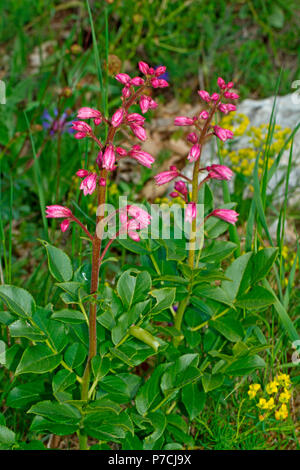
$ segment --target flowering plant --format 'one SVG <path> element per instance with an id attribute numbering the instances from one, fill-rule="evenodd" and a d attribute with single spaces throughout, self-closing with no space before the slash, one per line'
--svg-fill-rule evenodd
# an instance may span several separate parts
<path id="1" fill-rule="evenodd" d="M 200 413 L 209 394 L 226 386 L 233 387 L 235 378 L 265 367 L 264 359 L 258 353 L 264 349 L 255 333 L 257 317 L 276 301 L 273 292 L 260 284 L 269 272 L 277 256 L 277 248 L 267 248 L 239 256 L 237 242 L 218 238 L 239 220 L 234 203 L 227 203 L 218 208 L 214 208 L 213 195 L 208 184 L 211 180 L 226 182 L 234 175 L 229 167 L 216 163 L 201 167 L 201 151 L 206 142 L 215 136 L 223 142 L 233 138 L 233 132 L 212 122 L 216 114 L 233 112 L 238 95 L 233 91 L 234 84 L 218 78 L 219 91 L 210 94 L 205 89 L 197 92 L 207 108 L 195 117 L 178 116 L 174 125 L 192 127 L 186 138 L 191 145 L 186 161 L 193 164 L 193 178 L 189 178 L 175 166 L 154 176 L 156 184 L 161 185 L 176 180 L 171 197 L 180 197 L 184 203 L 184 228 L 177 215 L 166 222 L 163 212 L 128 203 L 108 212 L 105 203 L 110 181 L 120 159 L 129 158 L 151 169 L 155 159 L 138 144 L 119 145 L 117 139 L 122 129 L 128 137 L 128 129 L 141 143 L 147 139 L 144 114 L 158 106 L 147 90 L 168 87 L 168 82 L 162 76 L 167 71 L 164 66 L 153 68 L 141 61 L 139 67 L 142 77 L 118 73 L 115 79 L 123 85 L 120 106 L 109 119 L 102 111 L 89 107 L 80 108 L 72 125 L 75 139 L 91 139 L 98 147 L 93 171 L 80 167 L 76 174 L 84 197 L 97 193 L 98 206 L 94 233 L 67 207 L 57 204 L 47 206 L 46 217 L 61 219 L 61 232 L 67 232 L 75 222 L 82 229 L 85 243 L 91 247 L 91 263 L 87 262 L 74 272 L 74 265 L 66 253 L 46 241 L 42 241 L 47 253 L 50 273 L 55 280 L 56 295 L 45 306 L 38 306 L 30 293 L 18 286 L 0 285 L 0 297 L 8 309 L 0 317 L 13 338 L 22 338 L 21 343 L 4 343 L 3 362 L 15 379 L 5 399 L 8 407 L 25 409 L 33 418 L 30 429 L 37 435 L 53 434 L 61 436 L 77 433 L 80 449 L 88 449 L 90 437 L 100 441 L 91 448 L 101 449 L 112 442 L 124 449 L 169 449 L 195 446 L 195 436 L 183 417 L 194 420 Z M 139 263 L 122 266 L 115 280 L 99 281 L 100 269 L 108 257 L 109 249 L 120 246 L 139 256 Z M 97 136 L 97 126 L 106 126 L 106 136 L 104 140 Z M 156 216 L 159 228 L 147 238 L 147 229 L 152 228 Z M 25 373 L 28 381 L 21 380 Z"/>

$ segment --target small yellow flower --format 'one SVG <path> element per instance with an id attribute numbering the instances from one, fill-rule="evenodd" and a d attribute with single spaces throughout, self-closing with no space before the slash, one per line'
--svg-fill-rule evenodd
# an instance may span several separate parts
<path id="1" fill-rule="evenodd" d="M 284 389 L 284 391 L 280 394 L 279 398 L 279 402 L 284 403 L 288 403 L 288 401 L 289 401 L 291 397 L 291 393 L 286 389 Z"/>
<path id="2" fill-rule="evenodd" d="M 275 406 L 274 402 L 274 398 L 272 397 L 267 401 L 266 399 L 262 398 L 260 398 L 259 403 L 257 405 L 259 408 L 267 410 L 272 410 Z"/>
<path id="3" fill-rule="evenodd" d="M 279 409 L 275 411 L 275 416 L 276 420 L 283 420 L 287 418 L 288 416 L 288 410 L 286 404 L 282 404 L 280 408 Z"/>
<path id="4" fill-rule="evenodd" d="M 279 374 L 277 377 L 277 379 L 280 385 L 284 386 L 284 387 L 288 388 L 291 384 L 290 376 L 286 374 Z"/>
<path id="5" fill-rule="evenodd" d="M 279 385 L 277 381 L 275 380 L 267 384 L 266 388 L 266 392 L 269 394 L 277 393 L 278 389 L 278 385 Z"/>
<path id="6" fill-rule="evenodd" d="M 248 394 L 251 400 L 252 399 L 256 396 L 256 395 L 258 391 L 259 391 L 261 387 L 260 384 L 251 384 L 249 387 Z"/>

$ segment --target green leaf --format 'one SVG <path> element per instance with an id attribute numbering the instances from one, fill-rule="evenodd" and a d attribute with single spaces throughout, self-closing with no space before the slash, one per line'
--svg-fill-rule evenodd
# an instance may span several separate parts
<path id="1" fill-rule="evenodd" d="M 144 439 L 144 449 L 146 450 L 150 450 L 154 449 L 156 444 L 161 437 L 163 436 L 167 423 L 166 416 L 159 410 L 154 413 L 149 413 L 149 415 L 147 416 L 151 423 L 154 429 L 154 431 Z"/>
<path id="2" fill-rule="evenodd" d="M 94 413 L 98 411 L 105 412 L 111 412 L 117 414 L 121 412 L 122 408 L 116 403 L 106 398 L 101 398 L 92 402 L 85 408 L 85 412 L 88 413 Z"/>
<path id="3" fill-rule="evenodd" d="M 256 369 L 262 368 L 266 366 L 265 362 L 260 356 L 256 355 L 253 356 L 245 357 L 240 358 L 233 362 L 223 370 L 229 375 L 233 375 L 238 376 L 248 375 Z"/>
<path id="4" fill-rule="evenodd" d="M 151 288 L 151 278 L 150 274 L 146 271 L 138 272 L 140 271 L 131 269 L 124 272 L 120 277 L 118 281 L 117 288 L 118 293 L 122 301 L 125 308 L 129 309 L 133 303 L 136 303 L 145 300 L 145 294 L 148 293 Z"/>
<path id="5" fill-rule="evenodd" d="M 136 409 L 141 415 L 145 415 L 149 409 L 154 408 L 162 398 L 162 395 L 160 387 L 160 383 L 161 377 L 164 372 L 171 364 L 161 364 L 156 367 L 154 371 L 146 382 L 139 390 L 135 400 L 136 404 Z"/>
<path id="6" fill-rule="evenodd" d="M 110 359 L 106 357 L 96 356 L 92 357 L 91 366 L 94 377 L 98 379 L 99 380 L 103 377 L 109 372 L 111 363 Z"/>
<path id="7" fill-rule="evenodd" d="M 36 305 L 34 300 L 30 293 L 23 289 L 15 286 L 9 285 L 0 285 L 0 298 L 7 306 L 11 311 L 20 316 L 24 318 L 32 317 L 36 309 Z"/>
<path id="8" fill-rule="evenodd" d="M 101 388 L 109 394 L 109 398 L 114 401 L 118 403 L 126 403 L 133 399 L 139 387 L 141 380 L 137 375 L 125 373 L 119 373 L 118 376 L 114 375 L 107 375 L 100 380 L 99 384 Z"/>
<path id="9" fill-rule="evenodd" d="M 81 419 L 81 415 L 78 409 L 68 404 L 62 403 L 52 402 L 48 400 L 46 401 L 42 401 L 34 405 L 29 409 L 28 413 L 32 413 L 43 417 L 47 419 L 56 423 L 70 424 L 74 425 L 78 425 Z"/>
<path id="10" fill-rule="evenodd" d="M 64 436 L 72 434 L 76 432 L 78 428 L 78 424 L 68 424 L 53 422 L 41 416 L 35 416 L 32 422 L 29 430 L 38 433 L 47 431 L 56 435 Z"/>
<path id="11" fill-rule="evenodd" d="M 54 312 L 51 318 L 63 322 L 73 324 L 83 323 L 86 321 L 84 316 L 82 312 L 77 310 L 63 309 L 58 311 Z"/>
<path id="12" fill-rule="evenodd" d="M 175 300 L 176 288 L 168 287 L 165 288 L 157 289 L 151 291 L 151 296 L 155 297 L 156 301 L 156 303 L 152 309 L 151 308 L 151 313 L 154 314 L 162 311 L 169 308 L 173 305 Z"/>
<path id="13" fill-rule="evenodd" d="M 88 413 L 84 420 L 84 426 L 85 432 L 89 435 L 98 439 L 107 441 L 114 440 L 125 437 L 126 433 L 130 432 L 133 436 L 134 429 L 133 428 L 133 424 L 126 410 L 118 414 L 113 414 L 109 412 L 102 413 L 99 411 L 92 413 Z"/>
<path id="14" fill-rule="evenodd" d="M 10 314 L 8 311 L 0 311 L 0 323 L 5 325 L 8 326 L 15 320 L 15 316 Z"/>
<path id="15" fill-rule="evenodd" d="M 47 253 L 48 259 L 48 263 L 50 272 L 55 279 L 60 282 L 66 281 L 70 281 L 73 275 L 73 271 L 72 266 L 70 259 L 62 250 L 55 247 L 51 245 L 47 242 L 41 239 L 42 244 L 45 246 Z"/>
<path id="16" fill-rule="evenodd" d="M 161 384 L 161 388 L 164 393 L 167 394 L 171 391 L 174 391 L 179 389 L 191 382 L 199 378 L 200 378 L 201 374 L 197 367 L 199 360 L 199 354 L 184 354 L 175 361 L 165 372 L 162 377 Z"/>
<path id="17" fill-rule="evenodd" d="M 201 392 L 197 383 L 191 383 L 183 387 L 181 394 L 183 403 L 188 413 L 190 420 L 192 420 L 198 416 L 204 407 L 206 397 L 205 393 Z"/>
<path id="18" fill-rule="evenodd" d="M 169 260 L 181 261 L 185 259 L 187 255 L 186 246 L 186 241 L 184 237 L 181 239 L 172 239 L 174 238 L 160 240 L 162 241 L 161 242 L 166 249 L 166 259 Z"/>
<path id="19" fill-rule="evenodd" d="M 16 440 L 16 434 L 11 430 L 5 426 L 1 425 L 0 426 L 0 450 L 7 450 L 9 449 L 15 444 Z"/>
<path id="20" fill-rule="evenodd" d="M 19 385 L 13 388 L 9 393 L 6 400 L 6 405 L 9 407 L 18 409 L 21 408 L 25 408 L 33 402 L 39 401 L 41 395 L 44 390 L 44 386 L 42 382 L 38 381 L 34 381 L 36 382 L 31 382 Z"/>
<path id="21" fill-rule="evenodd" d="M 226 280 L 222 282 L 222 287 L 226 294 L 228 298 L 232 301 L 236 298 L 240 290 L 245 272 L 252 255 L 252 252 L 249 252 L 237 258 L 226 270 L 225 274 L 227 278 L 231 279 L 231 281 L 226 281 Z"/>
<path id="22" fill-rule="evenodd" d="M 216 374 L 212 375 L 212 374 L 205 373 L 202 377 L 202 384 L 205 392 L 207 393 L 219 387 L 223 384 L 225 377 L 224 375 L 220 374 Z"/>
<path id="23" fill-rule="evenodd" d="M 73 344 L 69 346 L 65 352 L 64 357 L 64 359 L 66 363 L 69 367 L 73 369 L 80 366 L 85 360 L 87 355 L 87 353 L 86 349 L 83 344 L 79 343 L 73 343 Z"/>
<path id="24" fill-rule="evenodd" d="M 70 399 L 71 398 L 70 393 L 66 392 L 65 391 L 65 390 L 76 382 L 76 375 L 72 372 L 65 369 L 61 370 L 53 377 L 52 384 L 53 393 L 56 399 L 60 401 L 65 401 Z"/>
<path id="25" fill-rule="evenodd" d="M 60 364 L 61 360 L 61 355 L 53 353 L 47 346 L 43 345 L 38 345 L 29 347 L 25 350 L 23 354 L 20 362 L 16 370 L 16 376 L 25 373 L 33 373 L 40 374 L 52 371 Z"/>
<path id="26" fill-rule="evenodd" d="M 246 293 L 237 298 L 236 305 L 249 310 L 256 310 L 263 309 L 275 303 L 275 299 L 272 293 L 266 289 L 260 286 L 255 286 Z"/>
<path id="27" fill-rule="evenodd" d="M 226 241 L 214 240 L 209 246 L 204 248 L 201 254 L 200 262 L 205 263 L 217 263 L 224 259 L 236 250 L 237 245 L 234 243 Z"/>
<path id="28" fill-rule="evenodd" d="M 47 339 L 43 332 L 38 329 L 34 327 L 26 321 L 20 319 L 10 324 L 9 329 L 10 333 L 12 337 L 24 337 L 32 341 L 44 341 Z"/>
<path id="29" fill-rule="evenodd" d="M 234 342 L 240 341 L 244 336 L 244 331 L 242 326 L 239 321 L 229 317 L 224 317 L 219 319 L 209 321 L 210 326 L 214 328 L 224 336 L 227 340 Z"/>
<path id="30" fill-rule="evenodd" d="M 266 277 L 274 263 L 276 259 L 278 252 L 278 248 L 268 247 L 257 252 L 253 258 L 252 281 L 253 284 L 261 280 Z"/>

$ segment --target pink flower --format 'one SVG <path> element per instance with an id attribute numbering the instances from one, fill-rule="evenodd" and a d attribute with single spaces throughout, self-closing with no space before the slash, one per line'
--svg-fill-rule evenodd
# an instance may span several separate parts
<path id="1" fill-rule="evenodd" d="M 199 115 L 199 119 L 203 119 L 204 120 L 208 119 L 209 115 L 208 111 L 204 110 L 202 111 L 201 111 Z"/>
<path id="2" fill-rule="evenodd" d="M 146 118 L 142 116 L 138 113 L 132 113 L 127 115 L 127 120 L 128 122 L 132 122 L 136 123 L 140 125 L 143 125 L 145 121 Z"/>
<path id="3" fill-rule="evenodd" d="M 239 214 L 233 210 L 225 209 L 215 209 L 208 217 L 213 216 L 225 221 L 231 224 L 235 224 L 238 218 Z"/>
<path id="4" fill-rule="evenodd" d="M 78 132 L 74 134 L 74 136 L 76 139 L 80 139 L 85 138 L 87 134 L 84 132 Z"/>
<path id="5" fill-rule="evenodd" d="M 87 194 L 91 194 L 90 195 L 95 191 L 97 183 L 97 174 L 95 173 L 91 173 L 86 177 L 85 177 L 81 183 L 80 187 L 81 191 L 82 189 L 85 197 Z"/>
<path id="6" fill-rule="evenodd" d="M 229 180 L 232 178 L 233 174 L 232 170 L 226 166 L 224 165 L 212 164 L 214 165 L 208 166 L 205 169 L 210 172 L 209 173 L 209 178 L 211 178 L 221 180 Z"/>
<path id="7" fill-rule="evenodd" d="M 196 133 L 194 132 L 190 133 L 187 136 L 187 141 L 188 141 L 195 144 L 196 143 L 198 142 L 198 137 Z"/>
<path id="8" fill-rule="evenodd" d="M 227 115 L 229 112 L 234 111 L 236 110 L 236 106 L 232 104 L 229 103 L 227 104 L 220 103 L 218 106 L 218 109 L 222 112 Z"/>
<path id="9" fill-rule="evenodd" d="M 229 89 L 233 88 L 234 84 L 232 81 L 227 83 L 227 88 Z"/>
<path id="10" fill-rule="evenodd" d="M 147 138 L 146 132 L 144 128 L 143 127 L 139 125 L 134 123 L 130 123 L 130 127 L 132 131 L 135 135 L 136 137 L 142 141 L 145 141 Z"/>
<path id="11" fill-rule="evenodd" d="M 158 66 L 155 70 L 155 76 L 158 77 L 162 75 L 166 72 L 166 66 Z"/>
<path id="12" fill-rule="evenodd" d="M 204 90 L 199 90 L 198 93 L 202 100 L 206 102 L 210 102 L 210 96 L 208 92 Z"/>
<path id="13" fill-rule="evenodd" d="M 226 89 L 226 84 L 224 79 L 220 77 L 218 77 L 217 82 L 218 85 L 220 89 Z"/>
<path id="14" fill-rule="evenodd" d="M 239 99 L 239 95 L 233 92 L 226 91 L 224 94 L 224 96 L 225 98 L 234 100 Z"/>
<path id="15" fill-rule="evenodd" d="M 151 78 L 151 84 L 154 88 L 158 88 L 159 86 L 159 79 L 155 77 Z"/>
<path id="16" fill-rule="evenodd" d="M 183 116 L 179 116 L 175 118 L 174 123 L 177 126 L 189 126 L 194 124 L 194 120 L 191 118 Z"/>
<path id="17" fill-rule="evenodd" d="M 120 155 L 122 157 L 126 156 L 127 155 L 127 151 L 124 148 L 120 147 L 116 147 L 116 149 L 115 149 L 119 156 Z"/>
<path id="18" fill-rule="evenodd" d="M 82 178 L 86 177 L 89 173 L 88 170 L 82 169 L 81 169 L 77 171 L 76 174 L 78 177 Z"/>
<path id="19" fill-rule="evenodd" d="M 175 166 L 171 166 L 170 169 L 171 170 L 165 171 L 160 173 L 155 176 L 154 177 L 155 180 L 157 185 L 162 185 L 168 183 L 174 179 L 178 177 L 179 173 L 177 168 Z"/>
<path id="20" fill-rule="evenodd" d="M 151 165 L 154 163 L 155 159 L 148 153 L 140 149 L 140 146 L 133 146 L 133 148 L 131 150 L 128 155 L 135 159 L 141 164 L 146 167 L 151 168 Z"/>
<path id="21" fill-rule="evenodd" d="M 62 232 L 64 232 L 68 229 L 70 224 L 70 220 L 68 219 L 66 219 L 62 221 L 60 225 Z"/>
<path id="22" fill-rule="evenodd" d="M 191 148 L 187 158 L 191 162 L 197 161 L 200 156 L 201 150 L 201 146 L 198 144 L 194 144 L 192 148 Z"/>
<path id="23" fill-rule="evenodd" d="M 116 80 L 125 85 L 130 82 L 131 79 L 129 75 L 125 73 L 120 73 L 115 76 Z"/>
<path id="24" fill-rule="evenodd" d="M 144 75 L 147 75 L 149 71 L 149 65 L 146 63 L 142 61 L 141 61 L 138 63 L 139 69 Z"/>
<path id="25" fill-rule="evenodd" d="M 72 124 L 72 129 L 73 129 L 80 132 L 81 133 L 90 134 L 92 133 L 92 129 L 91 126 L 83 121 L 73 121 Z"/>
<path id="26" fill-rule="evenodd" d="M 164 88 L 169 86 L 169 84 L 166 80 L 162 79 L 158 79 L 158 87 L 160 88 Z"/>
<path id="27" fill-rule="evenodd" d="M 126 87 L 125 86 L 122 90 L 122 93 L 123 97 L 127 99 L 128 98 L 132 95 L 131 94 L 130 88 Z"/>
<path id="28" fill-rule="evenodd" d="M 188 193 L 188 189 L 186 183 L 184 181 L 180 180 L 181 181 L 176 181 L 174 186 L 175 190 L 182 194 L 185 198 L 186 197 Z"/>
<path id="29" fill-rule="evenodd" d="M 159 105 L 150 97 L 145 95 L 141 95 L 139 103 L 142 113 L 144 114 L 150 109 L 154 109 Z"/>
<path id="30" fill-rule="evenodd" d="M 227 129 L 222 128 L 216 125 L 214 127 L 214 132 L 217 137 L 224 142 L 228 139 L 234 138 L 233 137 L 233 132 Z"/>
<path id="31" fill-rule="evenodd" d="M 134 218 L 135 222 L 139 225 L 139 228 L 143 228 L 147 227 L 150 223 L 152 217 L 151 217 L 149 213 L 141 208 L 138 207 L 133 205 L 128 205 L 127 208 L 128 215 Z"/>
<path id="32" fill-rule="evenodd" d="M 111 119 L 112 126 L 115 127 L 119 127 L 123 120 L 124 114 L 124 110 L 123 108 L 119 108 L 113 115 Z"/>
<path id="33" fill-rule="evenodd" d="M 197 210 L 196 205 L 194 202 L 190 202 L 192 203 L 187 204 L 185 211 L 185 221 L 192 223 L 193 219 L 195 219 L 197 214 Z"/>
<path id="34" fill-rule="evenodd" d="M 145 84 L 144 79 L 143 79 L 140 77 L 133 77 L 135 78 L 131 79 L 130 84 L 134 86 L 141 86 Z"/>
<path id="35" fill-rule="evenodd" d="M 101 124 L 102 120 L 102 118 L 95 118 L 94 120 L 94 124 L 97 126 Z"/>
<path id="36" fill-rule="evenodd" d="M 102 164 L 103 168 L 108 169 L 106 170 L 112 171 L 115 167 L 115 157 L 114 146 L 111 144 L 109 144 L 106 148 L 104 153 L 103 156 L 103 160 Z"/>
<path id="37" fill-rule="evenodd" d="M 46 206 L 46 217 L 49 218 L 65 218 L 72 217 L 73 214 L 72 214 L 71 210 L 63 206 L 57 205 L 49 205 L 51 206 Z"/>
<path id="38" fill-rule="evenodd" d="M 219 101 L 218 100 L 220 96 L 218 93 L 213 93 L 210 98 L 211 98 L 211 100 L 215 101 Z"/>
<path id="39" fill-rule="evenodd" d="M 88 107 L 83 107 L 79 109 L 77 113 L 77 117 L 80 119 L 91 119 L 89 118 L 96 119 L 100 120 L 101 123 L 102 117 L 101 112 L 92 108 Z"/>

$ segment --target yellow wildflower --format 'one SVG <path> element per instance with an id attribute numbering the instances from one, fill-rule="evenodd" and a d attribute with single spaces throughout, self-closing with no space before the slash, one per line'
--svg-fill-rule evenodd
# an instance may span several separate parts
<path id="1" fill-rule="evenodd" d="M 280 385 L 282 385 L 287 388 L 291 385 L 291 383 L 290 376 L 287 374 L 282 374 L 284 373 L 277 375 L 277 381 L 278 381 Z"/>
<path id="2" fill-rule="evenodd" d="M 248 394 L 251 400 L 252 399 L 256 396 L 256 395 L 258 391 L 259 391 L 261 387 L 260 384 L 251 384 L 249 387 Z"/>
<path id="3" fill-rule="evenodd" d="M 280 408 L 279 409 L 275 411 L 275 416 L 276 420 L 283 420 L 287 418 L 288 416 L 288 410 L 286 404 L 282 404 Z"/>
<path id="4" fill-rule="evenodd" d="M 279 385 L 277 381 L 275 380 L 267 384 L 266 388 L 266 392 L 269 394 L 277 393 L 278 389 L 278 385 Z"/>
<path id="5" fill-rule="evenodd" d="M 283 392 L 280 394 L 279 398 L 279 402 L 284 403 L 288 403 L 288 401 L 289 401 L 291 397 L 291 393 L 285 388 Z"/>
<path id="6" fill-rule="evenodd" d="M 257 405 L 259 408 L 267 410 L 272 410 L 275 406 L 274 402 L 274 398 L 272 397 L 267 401 L 266 399 L 262 398 L 260 398 L 259 403 Z"/>

